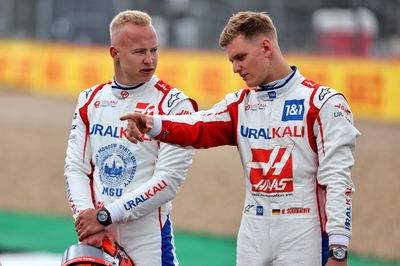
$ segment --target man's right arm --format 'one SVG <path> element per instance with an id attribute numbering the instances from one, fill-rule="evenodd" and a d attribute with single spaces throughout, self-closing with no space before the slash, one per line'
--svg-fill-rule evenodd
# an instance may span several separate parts
<path id="1" fill-rule="evenodd" d="M 79 211 L 90 208 L 94 208 L 91 189 L 91 181 L 89 176 L 92 172 L 92 167 L 90 161 L 91 155 L 90 142 L 86 127 L 82 120 L 79 110 L 84 104 L 87 101 L 85 92 L 82 92 L 79 99 L 74 115 L 69 138 L 64 170 L 64 174 L 66 179 L 67 193 L 69 203 L 73 213 L 75 220 L 79 214 Z"/>
<path id="2" fill-rule="evenodd" d="M 155 116 L 151 117 L 136 113 L 131 113 L 123 116 L 120 120 L 128 120 L 127 138 L 132 142 L 143 141 L 142 135 L 146 133 L 150 136 L 162 142 L 178 145 L 182 147 L 196 148 L 197 149 L 214 147 L 224 145 L 236 145 L 236 136 L 235 127 L 227 104 L 225 99 L 207 111 L 202 111 L 189 115 L 171 115 Z"/>

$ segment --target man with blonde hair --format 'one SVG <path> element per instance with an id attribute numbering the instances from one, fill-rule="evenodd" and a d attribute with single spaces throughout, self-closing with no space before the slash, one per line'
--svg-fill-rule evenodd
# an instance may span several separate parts
<path id="1" fill-rule="evenodd" d="M 251 89 L 245 89 L 229 94 L 211 109 L 184 116 L 149 116 L 131 113 L 123 116 L 121 120 L 128 120 L 128 139 L 134 143 L 141 141 L 144 132 L 158 140 L 191 148 L 206 148 L 224 145 L 237 145 L 246 179 L 246 195 L 242 219 L 237 241 L 237 265 L 245 266 L 283 265 L 288 266 L 347 265 L 347 249 L 351 235 L 351 212 L 354 187 L 350 172 L 354 162 L 355 141 L 360 132 L 354 127 L 352 113 L 343 95 L 331 88 L 319 85 L 301 75 L 297 67 L 288 65 L 279 49 L 276 30 L 269 16 L 264 13 L 252 12 L 241 12 L 231 17 L 220 38 L 220 45 L 225 48 L 234 72 L 240 75 Z"/>
<path id="2" fill-rule="evenodd" d="M 118 242 L 133 260 L 136 266 L 177 265 L 170 214 L 171 208 L 171 200 L 175 197 L 192 161 L 193 151 L 177 148 L 143 136 L 145 141 L 139 145 L 134 145 L 126 139 L 126 122 L 117 119 L 123 114 L 131 111 L 148 115 L 163 114 L 193 113 L 198 106 L 181 91 L 172 87 L 154 75 L 158 60 L 158 43 L 157 36 L 149 15 L 140 11 L 128 10 L 118 14 L 110 23 L 110 35 L 111 43 L 109 51 L 114 64 L 114 75 L 113 79 L 84 91 L 80 94 L 73 121 L 68 144 L 65 169 L 68 199 L 75 219 L 75 227 L 81 243 L 101 247 L 102 240 L 106 237 Z"/>

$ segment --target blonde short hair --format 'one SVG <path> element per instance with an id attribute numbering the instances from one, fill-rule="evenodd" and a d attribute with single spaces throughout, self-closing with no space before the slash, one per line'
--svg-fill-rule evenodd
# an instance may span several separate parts
<path id="1" fill-rule="evenodd" d="M 244 11 L 233 15 L 229 20 L 227 24 L 221 33 L 219 43 L 221 47 L 226 47 L 235 38 L 239 35 L 242 34 L 247 38 L 251 39 L 253 37 L 260 34 L 264 34 L 273 40 L 277 42 L 277 36 L 276 29 L 270 17 L 266 13 L 262 12 L 258 12 Z"/>
<path id="2" fill-rule="evenodd" d="M 122 25 L 126 23 L 129 23 L 140 26 L 146 26 L 151 25 L 152 21 L 150 16 L 145 12 L 136 10 L 127 10 L 121 12 L 114 17 L 110 24 L 109 31 L 110 29 L 110 39 L 112 39 L 112 34 L 115 29 Z"/>

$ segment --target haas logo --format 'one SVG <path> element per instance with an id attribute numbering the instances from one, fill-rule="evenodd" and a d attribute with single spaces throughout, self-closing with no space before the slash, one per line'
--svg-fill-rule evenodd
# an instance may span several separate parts
<path id="1" fill-rule="evenodd" d="M 134 112 L 140 113 L 146 115 L 154 115 L 154 113 L 155 105 L 148 103 L 144 103 L 138 102 L 134 110 Z"/>
<path id="2" fill-rule="evenodd" d="M 252 161 L 247 163 L 247 165 L 250 169 L 250 181 L 252 185 L 252 192 L 273 193 L 282 193 L 293 192 L 293 188 L 292 153 L 294 145 L 290 143 L 285 149 L 280 146 L 276 146 L 273 150 L 257 149 L 252 149 Z"/>

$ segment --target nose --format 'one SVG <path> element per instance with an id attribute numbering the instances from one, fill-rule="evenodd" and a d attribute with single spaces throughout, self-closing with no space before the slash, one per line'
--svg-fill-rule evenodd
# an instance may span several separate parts
<path id="1" fill-rule="evenodd" d="M 148 52 L 148 54 L 147 52 L 144 58 L 144 63 L 147 64 L 152 64 L 154 60 L 153 57 L 152 53 Z"/>
<path id="2" fill-rule="evenodd" d="M 234 61 L 232 64 L 233 64 L 233 72 L 235 73 L 239 73 L 242 67 L 241 66 L 239 63 Z"/>

